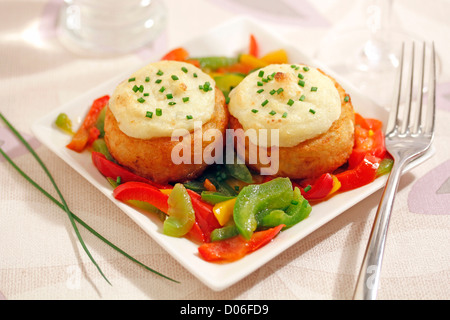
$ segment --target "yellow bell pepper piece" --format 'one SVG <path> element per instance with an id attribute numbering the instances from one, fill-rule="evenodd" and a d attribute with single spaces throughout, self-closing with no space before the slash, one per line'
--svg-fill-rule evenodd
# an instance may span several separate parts
<path id="1" fill-rule="evenodd" d="M 332 189 L 328 195 L 329 196 L 334 193 L 340 189 L 341 185 L 340 181 L 338 180 L 336 176 L 332 175 L 333 181 L 333 185 Z"/>
<path id="2" fill-rule="evenodd" d="M 249 54 L 242 54 L 241 53 L 239 62 L 240 62 L 251 67 L 253 69 L 260 68 L 264 67 L 268 65 L 268 63 Z"/>
<path id="3" fill-rule="evenodd" d="M 276 50 L 268 53 L 259 59 L 269 64 L 279 64 L 288 63 L 288 59 L 287 52 L 283 49 L 279 49 L 281 50 Z"/>
<path id="4" fill-rule="evenodd" d="M 221 226 L 223 226 L 229 221 L 233 214 L 234 205 L 236 201 L 236 198 L 234 198 L 229 200 L 215 204 L 213 208 L 213 212 L 217 220 Z"/>

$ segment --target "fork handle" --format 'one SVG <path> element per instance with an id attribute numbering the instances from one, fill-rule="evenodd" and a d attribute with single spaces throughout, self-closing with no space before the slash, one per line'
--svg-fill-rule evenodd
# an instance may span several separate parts
<path id="1" fill-rule="evenodd" d="M 394 160 L 394 165 L 390 173 L 379 204 L 372 229 L 356 285 L 353 298 L 355 300 L 375 300 L 377 293 L 382 262 L 387 232 L 395 196 L 397 191 L 401 174 L 404 166 L 404 162 L 400 163 Z"/>

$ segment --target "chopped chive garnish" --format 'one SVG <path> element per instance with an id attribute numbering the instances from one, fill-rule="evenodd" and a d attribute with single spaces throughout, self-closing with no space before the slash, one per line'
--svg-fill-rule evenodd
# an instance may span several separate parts
<path id="1" fill-rule="evenodd" d="M 195 73 L 193 74 L 194 78 L 197 78 L 198 77 L 197 73 Z"/>
<path id="2" fill-rule="evenodd" d="M 276 93 L 277 91 L 274 89 L 270 91 L 271 96 L 272 95 Z"/>
<path id="3" fill-rule="evenodd" d="M 145 82 L 149 82 L 150 81 L 150 77 L 147 76 L 145 79 Z"/>
<path id="4" fill-rule="evenodd" d="M 259 86 L 263 86 L 263 83 L 260 81 L 258 81 L 257 84 Z"/>
<path id="5" fill-rule="evenodd" d="M 154 82 L 157 84 L 161 83 L 163 81 L 160 79 L 158 79 Z"/>
<path id="6" fill-rule="evenodd" d="M 286 112 L 284 112 L 282 116 L 282 118 L 286 118 L 288 113 Z"/>
<path id="7" fill-rule="evenodd" d="M 182 98 L 183 102 L 188 102 L 189 101 L 189 97 L 184 97 Z"/>
<path id="8" fill-rule="evenodd" d="M 132 89 L 135 93 L 136 92 L 139 90 L 139 87 L 136 85 L 134 85 Z"/>
<path id="9" fill-rule="evenodd" d="M 156 114 L 156 116 L 161 116 L 162 114 L 162 109 L 158 108 L 157 108 L 155 112 Z"/>
<path id="10" fill-rule="evenodd" d="M 167 104 L 171 106 L 172 106 L 176 104 L 177 103 L 172 101 Z"/>
<path id="11" fill-rule="evenodd" d="M 133 78 L 129 78 L 128 81 L 128 82 L 132 82 L 136 80 L 136 78 L 134 77 Z"/>
<path id="12" fill-rule="evenodd" d="M 149 93 L 145 93 L 142 95 L 146 96 L 149 96 Z"/>
<path id="13" fill-rule="evenodd" d="M 258 113 L 258 111 L 259 110 L 255 109 L 250 110 L 254 113 Z"/>
<path id="14" fill-rule="evenodd" d="M 279 88 L 277 91 L 277 94 L 279 94 L 285 90 L 283 88 Z"/>
<path id="15" fill-rule="evenodd" d="M 182 67 L 181 70 L 185 73 L 189 72 L 187 71 L 189 70 L 185 67 Z"/>
<path id="16" fill-rule="evenodd" d="M 302 95 L 299 100 L 300 101 L 304 101 L 306 97 L 304 96 L 306 95 Z"/>
<path id="17" fill-rule="evenodd" d="M 189 119 L 193 119 L 193 116 L 191 115 L 186 115 L 186 119 L 191 120 Z"/>
<path id="18" fill-rule="evenodd" d="M 314 111 L 316 110 L 311 109 L 308 111 L 313 114 L 317 113 Z"/>
<path id="19" fill-rule="evenodd" d="M 146 117 L 151 118 L 153 117 L 153 112 L 149 111 L 146 112 Z"/>
<path id="20" fill-rule="evenodd" d="M 311 87 L 311 91 L 314 92 L 315 92 L 319 89 L 316 87 Z"/>
<path id="21" fill-rule="evenodd" d="M 257 91 L 257 93 L 261 93 L 265 90 L 263 89 L 261 89 Z"/>
<path id="22" fill-rule="evenodd" d="M 273 116 L 274 115 L 277 113 L 273 110 L 268 113 Z"/>
<path id="23" fill-rule="evenodd" d="M 143 103 L 145 102 L 145 99 L 141 97 L 137 99 L 138 102 Z"/>
<path id="24" fill-rule="evenodd" d="M 294 102 L 292 99 L 288 99 L 290 100 L 286 103 L 290 106 L 291 106 L 295 103 Z"/>
<path id="25" fill-rule="evenodd" d="M 258 76 L 262 78 L 264 75 L 264 71 L 262 70 L 260 70 L 258 74 Z"/>
<path id="26" fill-rule="evenodd" d="M 169 94 L 166 95 L 167 100 L 168 99 L 172 99 L 173 97 L 173 95 L 169 93 Z"/>
<path id="27" fill-rule="evenodd" d="M 304 78 L 303 74 L 299 73 L 298 76 L 298 78 L 303 79 L 304 79 Z"/>
<path id="28" fill-rule="evenodd" d="M 261 81 L 265 83 L 267 83 L 269 80 L 266 78 L 262 78 Z"/>
<path id="29" fill-rule="evenodd" d="M 310 68 L 306 66 L 302 68 L 304 69 L 303 70 L 306 72 L 310 70 Z"/>
<path id="30" fill-rule="evenodd" d="M 301 85 L 299 86 L 304 87 L 305 85 L 305 81 L 303 80 L 299 80 L 298 85 Z"/>
<path id="31" fill-rule="evenodd" d="M 158 70 L 157 75 L 161 76 L 161 75 L 165 74 L 160 70 Z"/>
<path id="32" fill-rule="evenodd" d="M 163 86 L 162 86 L 159 91 L 160 92 L 164 92 L 165 91 L 165 87 Z"/>
<path id="33" fill-rule="evenodd" d="M 199 89 L 204 91 L 205 92 L 212 90 L 212 87 L 210 87 L 210 83 L 209 82 L 205 82 L 203 85 L 199 85 Z"/>
<path id="34" fill-rule="evenodd" d="M 269 101 L 267 99 L 260 104 L 263 106 L 267 105 Z"/>
<path id="35" fill-rule="evenodd" d="M 139 88 L 139 92 L 141 92 L 141 94 L 144 90 L 144 86 L 142 84 Z"/>
<path id="36" fill-rule="evenodd" d="M 312 186 L 311 188 L 311 185 L 309 185 L 305 187 L 304 190 L 305 192 L 309 192 L 307 191 L 311 190 Z"/>
<path id="37" fill-rule="evenodd" d="M 345 102 L 348 102 L 349 101 L 349 97 L 347 94 L 344 99 Z"/>
<path id="38" fill-rule="evenodd" d="M 171 78 L 174 80 L 179 80 L 179 79 L 176 75 L 172 75 Z"/>

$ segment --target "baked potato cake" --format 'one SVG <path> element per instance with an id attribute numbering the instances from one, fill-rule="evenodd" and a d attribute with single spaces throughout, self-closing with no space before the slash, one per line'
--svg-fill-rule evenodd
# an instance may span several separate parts
<path id="1" fill-rule="evenodd" d="M 117 86 L 108 104 L 105 119 L 105 141 L 110 153 L 117 162 L 135 173 L 158 183 L 180 182 L 196 178 L 205 170 L 208 164 L 202 155 L 200 162 L 194 153 L 200 151 L 195 145 L 195 133 L 198 129 L 204 132 L 210 129 L 218 130 L 224 138 L 229 116 L 223 93 L 215 87 L 214 79 L 190 63 L 174 61 L 160 61 L 148 65 L 133 74 Z M 189 155 L 183 154 L 175 156 L 182 156 L 190 161 L 179 162 L 173 159 L 173 151 L 185 138 L 190 147 L 181 151 L 189 150 Z M 221 150 L 224 142 L 214 138 L 210 141 L 201 139 L 201 154 L 207 148 L 211 148 L 217 151 Z M 175 135 L 181 137 L 180 140 L 171 138 Z M 196 128 L 195 123 L 200 124 L 200 128 Z M 180 132 L 185 134 L 174 134 Z"/>
<path id="2" fill-rule="evenodd" d="M 266 163 L 268 158 L 277 162 L 276 171 L 270 175 L 288 177 L 292 179 L 315 178 L 326 172 L 331 172 L 346 163 L 352 151 L 354 140 L 354 111 L 350 99 L 340 84 L 320 70 L 309 66 L 298 64 L 278 64 L 268 66 L 247 76 L 230 94 L 229 110 L 230 114 L 230 129 L 243 131 L 236 144 L 236 151 L 251 169 L 261 173 L 262 169 L 274 165 Z M 255 158 L 255 145 L 258 149 L 265 148 L 268 157 L 261 157 L 261 150 Z M 261 132 L 261 128 L 268 131 L 264 136 L 251 134 L 247 132 Z M 275 129 L 277 134 L 274 142 L 272 133 Z"/>

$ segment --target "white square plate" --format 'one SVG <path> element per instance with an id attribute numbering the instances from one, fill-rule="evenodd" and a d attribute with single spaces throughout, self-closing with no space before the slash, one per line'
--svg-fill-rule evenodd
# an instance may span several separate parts
<path id="1" fill-rule="evenodd" d="M 38 140 L 52 151 L 103 193 L 181 264 L 207 286 L 216 291 L 222 290 L 236 283 L 303 238 L 385 185 L 386 177 L 382 177 L 371 184 L 355 190 L 340 194 L 325 202 L 315 205 L 311 214 L 308 218 L 295 226 L 279 234 L 276 239 L 262 248 L 238 261 L 226 264 L 217 264 L 204 261 L 198 254 L 198 246 L 189 240 L 170 237 L 162 234 L 161 222 L 156 218 L 149 217 L 113 198 L 111 186 L 92 164 L 89 152 L 79 154 L 70 150 L 65 147 L 70 138 L 55 127 L 54 122 L 59 113 L 64 112 L 72 119 L 82 119 L 93 100 L 106 94 L 111 94 L 118 83 L 132 73 L 124 69 L 124 74 L 108 81 L 48 114 L 34 123 L 31 129 Z M 217 55 L 234 56 L 247 50 L 249 35 L 254 34 L 259 42 L 261 53 L 283 48 L 287 51 L 290 62 L 307 64 L 321 68 L 336 78 L 351 96 L 354 108 L 366 117 L 373 117 L 386 122 L 387 112 L 364 96 L 338 75 L 303 54 L 291 44 L 251 20 L 240 18 L 231 21 L 213 30 L 198 38 L 181 45 L 188 50 L 191 56 L 200 56 Z M 432 152 L 412 163 L 409 168 L 417 165 L 430 156 Z M 154 57 L 155 61 L 161 57 Z"/>

